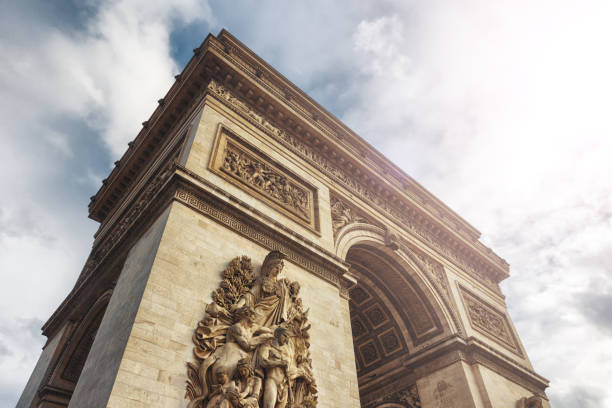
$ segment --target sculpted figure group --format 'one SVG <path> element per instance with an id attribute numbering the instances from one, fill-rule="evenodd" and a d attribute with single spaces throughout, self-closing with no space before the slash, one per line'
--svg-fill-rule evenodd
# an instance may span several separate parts
<path id="1" fill-rule="evenodd" d="M 188 379 L 186 397 L 190 400 L 188 408 L 232 408 L 236 407 L 257 408 L 298 408 L 316 407 L 317 389 L 312 373 L 309 345 L 307 314 L 299 297 L 300 284 L 279 278 L 284 265 L 283 254 L 272 250 L 264 260 L 259 278 L 254 278 L 250 259 L 245 256 L 233 259 L 224 273 L 221 287 L 213 293 L 213 303 L 207 305 L 205 317 L 199 323 L 193 337 L 196 363 L 188 363 Z"/>

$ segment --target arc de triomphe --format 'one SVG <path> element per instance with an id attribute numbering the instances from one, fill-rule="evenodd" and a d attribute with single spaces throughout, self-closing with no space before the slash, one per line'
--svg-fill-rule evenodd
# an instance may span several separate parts
<path id="1" fill-rule="evenodd" d="M 547 407 L 547 380 L 535 373 L 509 317 L 498 283 L 510 275 L 507 263 L 479 241 L 479 232 L 281 75 L 225 30 L 216 36 L 209 35 L 186 66 L 90 203 L 90 217 L 100 222 L 91 253 L 74 288 L 42 328 L 48 340 L 17 407 L 424 407 Z"/>

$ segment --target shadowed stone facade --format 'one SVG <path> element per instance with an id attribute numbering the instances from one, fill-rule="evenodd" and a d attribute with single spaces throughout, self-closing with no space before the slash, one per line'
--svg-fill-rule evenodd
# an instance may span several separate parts
<path id="1" fill-rule="evenodd" d="M 544 391 L 549 382 L 535 373 L 512 324 L 498 283 L 509 275 L 508 263 L 478 241 L 480 233 L 227 32 L 208 36 L 191 59 L 90 203 L 90 217 L 101 223 L 91 253 L 72 291 L 42 328 L 48 341 L 17 407 L 346 407 L 471 407 L 506 408 L 550 406 Z M 270 253 L 284 260 L 275 272 L 264 261 Z"/>

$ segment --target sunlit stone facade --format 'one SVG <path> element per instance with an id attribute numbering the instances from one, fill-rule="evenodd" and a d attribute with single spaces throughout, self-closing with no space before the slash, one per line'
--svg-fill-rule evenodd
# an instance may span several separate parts
<path id="1" fill-rule="evenodd" d="M 90 217 L 100 222 L 91 254 L 73 290 L 42 328 L 48 341 L 17 407 L 207 407 L 211 406 L 342 407 L 547 407 L 547 380 L 535 373 L 508 314 L 498 283 L 508 276 L 508 263 L 478 241 L 480 233 L 227 32 L 209 36 L 198 49 L 90 203 Z M 249 382 L 237 375 L 238 357 L 248 361 L 253 372 Z M 263 261 L 272 251 L 285 259 L 274 273 Z M 231 261 L 245 255 L 251 266 L 235 269 L 230 280 Z M 241 313 L 249 306 L 254 310 L 252 322 Z M 278 335 L 280 326 L 288 333 L 284 340 Z"/>

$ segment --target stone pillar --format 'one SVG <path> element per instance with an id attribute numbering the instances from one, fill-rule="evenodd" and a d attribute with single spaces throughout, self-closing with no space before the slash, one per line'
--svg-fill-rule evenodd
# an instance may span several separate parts
<path id="1" fill-rule="evenodd" d="M 483 404 L 468 365 L 461 361 L 458 361 L 446 367 L 445 367 L 417 380 L 417 385 L 422 405 L 423 408 L 451 407 L 456 408 L 484 408 Z"/>
<path id="2" fill-rule="evenodd" d="M 91 408 L 106 407 L 122 360 L 128 339 L 132 333 L 135 316 L 140 306 L 144 290 L 149 278 L 166 225 L 169 213 L 169 208 L 161 215 L 130 251 L 116 286 L 78 382 L 68 407 L 87 407 Z"/>
<path id="3" fill-rule="evenodd" d="M 58 346 L 63 335 L 66 327 L 65 325 L 44 347 L 35 368 L 30 377 L 20 398 L 17 403 L 16 408 L 29 408 L 36 397 L 36 394 L 53 359 L 58 350 Z"/>

